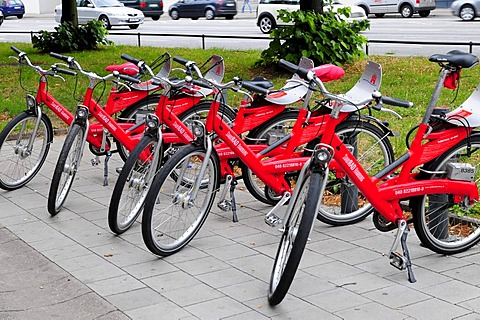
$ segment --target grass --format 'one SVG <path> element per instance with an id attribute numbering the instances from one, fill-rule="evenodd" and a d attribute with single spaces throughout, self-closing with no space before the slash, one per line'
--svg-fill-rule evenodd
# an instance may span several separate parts
<path id="1" fill-rule="evenodd" d="M 392 129 L 399 132 L 400 136 L 391 140 L 397 153 L 403 153 L 407 131 L 419 122 L 428 103 L 437 79 L 439 68 L 435 63 L 428 62 L 428 57 L 411 57 L 371 56 L 366 59 L 342 66 L 346 72 L 343 79 L 326 83 L 327 89 L 332 92 L 341 93 L 350 89 L 360 77 L 367 60 L 373 60 L 383 67 L 383 78 L 381 88 L 382 94 L 412 101 L 415 106 L 410 109 L 392 108 L 403 116 L 403 121 L 383 113 L 373 113 L 378 118 L 388 120 Z M 226 69 L 224 80 L 229 80 L 235 75 L 248 79 L 258 76 L 263 76 L 274 82 L 276 88 L 280 88 L 291 75 L 277 68 L 258 68 L 253 65 L 260 56 L 259 50 L 234 50 L 212 49 L 207 50 L 178 48 L 163 49 L 164 48 L 122 46 L 109 46 L 99 51 L 71 53 L 85 70 L 91 70 L 106 76 L 105 65 L 122 63 L 120 56 L 123 52 L 150 62 L 166 51 L 173 56 L 177 55 L 201 63 L 209 58 L 213 53 L 224 57 Z M 8 43 L 0 43 L 0 57 L 1 73 L 0 89 L 3 93 L 3 102 L 0 106 L 0 128 L 3 128 L 8 120 L 25 109 L 25 89 L 34 95 L 38 82 L 38 76 L 29 68 L 22 68 L 22 78 L 23 90 L 19 82 L 19 64 L 8 56 L 15 56 Z M 81 77 L 77 84 L 75 78 L 66 76 L 66 81 L 50 78 L 48 83 L 49 89 L 56 99 L 71 110 L 74 110 L 82 91 L 86 89 L 86 84 Z M 480 67 L 462 71 L 460 91 L 444 90 L 440 96 L 438 106 L 448 106 L 453 109 L 464 101 L 478 85 L 480 77 Z M 59 61 L 45 54 L 38 54 L 30 44 L 18 43 L 13 44 L 27 53 L 32 62 L 46 68 Z M 232 92 L 228 92 L 228 102 L 233 106 L 238 105 L 241 96 Z M 65 126 L 53 114 L 52 118 L 55 127 Z M 101 98 L 105 98 L 108 93 L 108 87 L 106 92 Z M 98 95 L 103 93 L 98 89 Z"/>

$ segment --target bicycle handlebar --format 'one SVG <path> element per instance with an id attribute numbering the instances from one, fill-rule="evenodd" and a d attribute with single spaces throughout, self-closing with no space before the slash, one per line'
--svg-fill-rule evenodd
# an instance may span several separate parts
<path id="1" fill-rule="evenodd" d="M 381 97 L 381 102 L 384 104 L 386 104 L 394 106 L 406 108 L 410 108 L 413 107 L 413 103 L 412 102 L 396 98 L 395 98 L 384 96 Z"/>
<path id="2" fill-rule="evenodd" d="M 311 80 L 311 75 L 309 75 L 310 70 L 301 67 L 283 59 L 280 59 L 279 64 L 280 66 L 289 71 L 295 74 L 297 74 L 302 78 L 306 80 Z"/>
<path id="3" fill-rule="evenodd" d="M 50 52 L 50 56 L 54 57 L 55 58 L 63 61 L 70 64 L 73 60 L 74 62 L 74 58 L 69 56 L 65 56 L 54 52 Z"/>
<path id="4" fill-rule="evenodd" d="M 138 84 L 142 82 L 140 79 L 132 77 L 127 75 L 121 74 L 119 72 L 118 76 L 120 79 L 131 82 Z"/>
<path id="5" fill-rule="evenodd" d="M 12 44 L 11 48 L 13 51 L 19 55 L 23 53 L 23 52 L 14 46 Z"/>
<path id="6" fill-rule="evenodd" d="M 121 54 L 121 58 L 138 66 L 140 64 L 144 63 L 144 61 L 140 59 L 137 59 L 127 54 L 123 53 Z"/>
<path id="7" fill-rule="evenodd" d="M 251 83 L 242 81 L 241 86 L 243 88 L 244 88 L 249 91 L 257 92 L 261 94 L 268 95 L 270 91 L 269 90 Z"/>
<path id="8" fill-rule="evenodd" d="M 76 76 L 77 74 L 76 72 L 65 69 L 59 68 L 55 68 L 54 70 L 59 73 L 61 73 L 72 76 Z"/>

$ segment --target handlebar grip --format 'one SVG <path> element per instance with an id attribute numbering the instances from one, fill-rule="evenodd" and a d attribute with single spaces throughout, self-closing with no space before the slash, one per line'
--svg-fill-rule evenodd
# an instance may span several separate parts
<path id="1" fill-rule="evenodd" d="M 394 106 L 406 108 L 410 108 L 413 107 L 413 103 L 409 101 L 404 100 L 390 97 L 384 96 L 382 96 L 382 100 L 383 104 L 386 104 Z"/>
<path id="2" fill-rule="evenodd" d="M 22 51 L 17 48 L 16 47 L 12 45 L 11 48 L 14 52 L 18 54 L 22 53 Z"/>
<path id="3" fill-rule="evenodd" d="M 119 74 L 119 78 L 126 81 L 132 82 L 138 84 L 142 82 L 140 79 L 136 78 L 126 75 L 123 74 Z"/>
<path id="4" fill-rule="evenodd" d="M 54 52 L 50 52 L 50 56 L 51 56 L 57 59 L 64 61 L 68 63 L 74 58 L 71 57 L 62 55 Z"/>
<path id="5" fill-rule="evenodd" d="M 269 92 L 269 90 L 259 86 L 253 84 L 248 82 L 243 82 L 242 84 L 242 88 L 244 88 L 248 90 L 248 91 L 257 92 L 261 94 L 267 95 Z"/>
<path id="6" fill-rule="evenodd" d="M 210 86 L 205 82 L 200 80 L 194 79 L 192 80 L 192 84 L 205 88 L 207 88 Z"/>
<path id="7" fill-rule="evenodd" d="M 142 60 L 134 58 L 131 56 L 127 54 L 123 54 L 125 53 L 121 54 L 121 58 L 138 66 L 142 61 Z"/>
<path id="8" fill-rule="evenodd" d="M 302 78 L 306 80 L 308 80 L 307 78 L 308 72 L 309 70 L 298 66 L 290 62 L 283 59 L 280 59 L 279 64 L 280 66 L 289 71 L 297 74 Z"/>
<path id="9" fill-rule="evenodd" d="M 190 61 L 188 60 L 187 60 L 178 56 L 174 56 L 173 59 L 175 61 L 183 65 L 185 65 Z"/>
<path id="10" fill-rule="evenodd" d="M 56 72 L 61 73 L 72 76 L 76 76 L 77 74 L 76 72 L 60 68 L 56 68 Z"/>

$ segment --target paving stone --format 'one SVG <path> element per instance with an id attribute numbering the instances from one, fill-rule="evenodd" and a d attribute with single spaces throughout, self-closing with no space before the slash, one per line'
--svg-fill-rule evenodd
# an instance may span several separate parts
<path id="1" fill-rule="evenodd" d="M 228 268 L 198 275 L 195 277 L 205 283 L 214 288 L 220 288 L 254 280 L 254 278 L 245 274 L 245 273 L 232 267 Z"/>
<path id="2" fill-rule="evenodd" d="M 164 296 L 171 301 L 183 307 L 191 306 L 197 304 L 206 302 L 223 297 L 223 294 L 217 290 L 203 283 L 198 283 L 187 288 L 183 288 L 168 290 L 162 292 L 162 296 Z"/>
<path id="3" fill-rule="evenodd" d="M 193 315 L 187 311 L 183 308 L 169 301 L 165 301 L 157 304 L 129 310 L 125 312 L 127 315 L 133 319 L 140 320 L 160 320 L 183 319 L 202 319 L 191 316 Z"/>
<path id="4" fill-rule="evenodd" d="M 453 304 L 457 304 L 463 301 L 470 300 L 480 295 L 480 288 L 474 286 L 457 280 L 453 280 L 451 281 L 445 282 L 422 289 L 422 292 L 436 297 L 436 298 L 444 300 Z"/>
<path id="5" fill-rule="evenodd" d="M 372 302 L 369 303 L 342 310 L 334 314 L 340 318 L 346 320 L 356 320 L 360 319 L 377 320 L 383 320 L 387 318 L 390 320 L 394 320 L 396 319 L 401 320 L 406 319 L 409 317 L 400 311 L 402 310 L 393 310 L 386 307 L 378 303 Z"/>
<path id="6" fill-rule="evenodd" d="M 216 299 L 212 300 L 185 307 L 184 309 L 191 313 L 200 319 L 219 319 L 234 315 L 241 314 L 250 310 L 244 305 L 230 298 L 226 297 Z"/>
<path id="7" fill-rule="evenodd" d="M 345 288 L 335 288 L 335 289 L 313 295 L 308 296 L 304 299 L 307 301 L 318 307 L 333 313 L 343 310 L 363 305 L 371 302 L 369 299 L 353 293 Z"/>
<path id="8" fill-rule="evenodd" d="M 173 265 L 163 260 L 157 259 L 153 260 L 128 266 L 121 268 L 131 275 L 138 279 L 142 279 L 176 271 L 180 270 Z"/>
<path id="9" fill-rule="evenodd" d="M 134 290 L 145 287 L 143 283 L 132 277 L 128 275 L 123 275 L 115 277 L 90 283 L 87 285 L 91 288 L 96 292 L 103 296 L 106 296 Z"/>
<path id="10" fill-rule="evenodd" d="M 402 308 L 402 312 L 416 319 L 452 319 L 469 314 L 471 311 L 435 298 L 430 299 L 421 301 L 417 303 L 406 306 Z"/>
<path id="11" fill-rule="evenodd" d="M 354 275 L 336 279 L 332 279 L 330 280 L 335 286 L 342 287 L 353 292 L 360 294 L 373 291 L 395 285 L 395 283 L 384 278 L 377 276 L 373 274 L 365 273 L 360 275 Z"/>
<path id="12" fill-rule="evenodd" d="M 362 270 L 344 263 L 337 261 L 330 262 L 311 267 L 302 269 L 307 273 L 317 277 L 323 280 L 328 280 L 341 278 L 346 277 L 351 275 L 360 274 L 364 272 Z"/>
<path id="13" fill-rule="evenodd" d="M 211 273 L 211 272 L 225 269 L 230 268 L 230 265 L 220 260 L 213 257 L 200 258 L 200 259 L 182 262 L 177 264 L 177 267 L 181 269 L 187 273 L 195 276 L 207 273 Z"/>
<path id="14" fill-rule="evenodd" d="M 228 296 L 238 301 L 243 302 L 258 298 L 265 299 L 267 295 L 268 284 L 262 281 L 255 279 L 255 280 L 234 284 L 230 286 L 224 287 L 219 288 L 219 291 L 223 292 Z"/>
<path id="15" fill-rule="evenodd" d="M 398 284 L 394 284 L 394 285 L 383 288 L 365 293 L 363 296 L 368 298 L 381 304 L 389 307 L 393 309 L 399 310 L 406 306 L 422 301 L 428 300 L 432 297 L 423 293 Z"/>
<path id="16" fill-rule="evenodd" d="M 189 287 L 200 283 L 200 281 L 188 274 L 182 271 L 173 272 L 156 276 L 142 280 L 143 283 L 156 291 L 160 293 L 167 290 L 171 290 L 181 288 Z"/>
<path id="17" fill-rule="evenodd" d="M 162 303 L 167 302 L 166 298 L 153 290 L 149 288 L 142 288 L 138 289 L 107 296 L 104 298 L 118 308 L 126 311 L 156 305 Z"/>
<path id="18" fill-rule="evenodd" d="M 477 286 L 480 285 L 480 281 L 477 277 L 471 276 L 474 275 L 480 274 L 480 265 L 474 264 L 471 265 L 469 265 L 462 267 L 456 268 L 445 272 L 442 274 L 457 280 L 459 280 L 469 284 Z"/>

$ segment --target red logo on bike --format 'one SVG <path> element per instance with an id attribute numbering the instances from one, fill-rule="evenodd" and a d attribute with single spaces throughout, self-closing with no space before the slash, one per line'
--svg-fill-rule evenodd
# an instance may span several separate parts
<path id="1" fill-rule="evenodd" d="M 375 74 L 373 74 L 370 80 L 370 82 L 373 86 L 375 84 L 377 79 L 377 75 Z"/>

